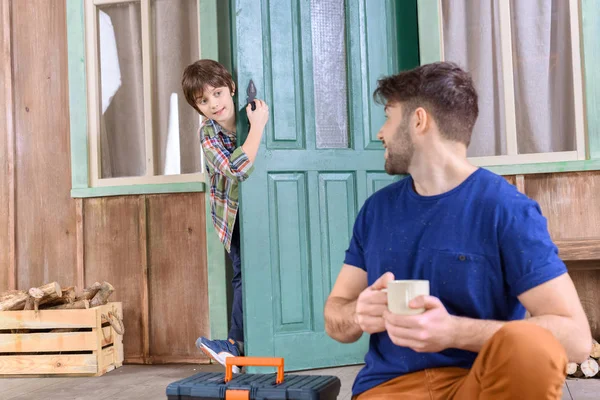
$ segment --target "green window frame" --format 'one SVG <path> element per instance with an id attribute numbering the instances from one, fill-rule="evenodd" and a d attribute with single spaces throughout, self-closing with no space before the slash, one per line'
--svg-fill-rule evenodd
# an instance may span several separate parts
<path id="1" fill-rule="evenodd" d="M 144 184 L 125 184 L 117 186 L 100 186 L 92 187 L 90 175 L 90 157 L 88 129 L 89 123 L 86 66 L 86 44 L 85 5 L 84 0 L 66 2 L 66 16 L 67 24 L 70 128 L 71 160 L 72 182 L 71 196 L 75 198 L 98 197 L 122 195 L 175 193 L 204 192 L 206 186 L 203 181 Z M 198 6 L 200 30 L 200 54 L 202 58 L 218 59 L 219 55 L 218 49 L 217 0 L 198 0 Z"/>
<path id="2" fill-rule="evenodd" d="M 502 175 L 531 174 L 585 171 L 600 170 L 600 75 L 597 66 L 600 62 L 600 45 L 597 39 L 600 35 L 600 11 L 595 0 L 580 0 L 580 46 L 582 61 L 582 69 L 584 96 L 584 121 L 587 149 L 587 157 L 583 160 L 506 165 L 485 166 L 485 168 Z M 441 16 L 441 0 L 418 0 L 419 43 L 421 64 L 439 61 L 442 47 L 442 38 L 438 22 Z"/>
<path id="3" fill-rule="evenodd" d="M 75 198 L 103 197 L 110 196 L 174 193 L 205 192 L 205 186 L 205 182 L 198 182 L 92 187 L 89 183 L 89 170 L 88 125 L 85 52 L 85 19 L 84 2 L 89 0 L 70 0 L 66 2 L 66 13 L 67 27 L 70 123 L 72 185 L 71 196 Z M 206 243 L 209 297 L 209 310 L 210 332 L 212 337 L 225 337 L 227 333 L 227 310 L 225 252 L 212 225 L 210 209 L 209 195 L 206 191 L 206 203 L 204 212 L 206 216 Z M 208 58 L 227 62 L 230 55 L 224 54 L 218 46 L 218 38 L 222 36 L 228 39 L 228 33 L 222 31 L 218 23 L 217 2 L 222 0 L 198 0 L 198 8 L 200 16 L 200 54 L 202 58 Z"/>

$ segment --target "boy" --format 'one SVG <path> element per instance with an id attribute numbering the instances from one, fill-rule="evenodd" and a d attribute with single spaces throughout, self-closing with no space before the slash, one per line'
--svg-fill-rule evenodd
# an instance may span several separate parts
<path id="1" fill-rule="evenodd" d="M 233 303 L 229 336 L 228 340 L 210 340 L 201 336 L 196 342 L 196 346 L 214 360 L 225 366 L 225 357 L 242 355 L 244 339 L 239 224 L 237 219 L 238 203 L 238 184 L 248 178 L 252 171 L 264 129 L 269 116 L 268 107 L 263 101 L 256 99 L 254 112 L 249 104 L 246 109 L 251 128 L 243 145 L 237 147 L 235 106 L 233 100 L 236 88 L 231 75 L 224 66 L 214 60 L 200 60 L 186 67 L 183 75 L 182 84 L 184 94 L 189 104 L 205 118 L 199 132 L 206 161 L 206 167 L 210 182 L 210 199 L 213 224 L 230 257 L 233 267 Z M 239 367 L 233 367 L 234 373 L 239 373 Z"/>

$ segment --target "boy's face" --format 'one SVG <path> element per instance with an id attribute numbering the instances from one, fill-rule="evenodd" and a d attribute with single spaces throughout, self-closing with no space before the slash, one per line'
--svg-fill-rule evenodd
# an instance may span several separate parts
<path id="1" fill-rule="evenodd" d="M 206 85 L 201 96 L 196 97 L 196 104 L 204 116 L 221 124 L 231 121 L 231 119 L 235 119 L 235 113 L 233 99 L 229 89 L 227 86 L 214 88 L 213 86 Z"/>

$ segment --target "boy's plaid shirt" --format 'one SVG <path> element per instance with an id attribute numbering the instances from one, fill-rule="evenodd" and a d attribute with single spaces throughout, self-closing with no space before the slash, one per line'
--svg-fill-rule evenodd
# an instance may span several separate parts
<path id="1" fill-rule="evenodd" d="M 253 165 L 241 147 L 236 148 L 236 134 L 227 130 L 214 121 L 207 119 L 200 128 L 200 138 L 206 161 L 206 168 L 210 181 L 210 201 L 213 224 L 220 239 L 223 243 L 227 252 L 230 252 L 231 241 L 238 208 L 239 195 L 238 190 L 238 183 L 247 179 L 253 170 Z"/>

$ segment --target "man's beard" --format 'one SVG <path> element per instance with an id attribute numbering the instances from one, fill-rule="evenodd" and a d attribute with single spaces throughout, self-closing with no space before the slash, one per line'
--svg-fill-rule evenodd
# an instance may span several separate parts
<path id="1" fill-rule="evenodd" d="M 414 153 L 414 146 L 411 140 L 408 126 L 410 122 L 406 121 L 399 126 L 397 132 L 395 133 L 393 141 L 387 145 L 388 156 L 385 162 L 385 170 L 390 175 L 401 175 L 408 174 L 408 169 Z"/>

